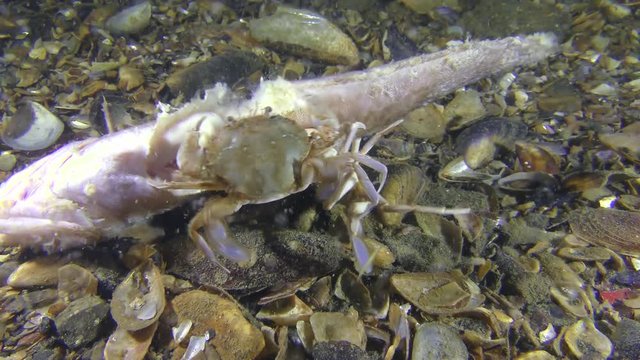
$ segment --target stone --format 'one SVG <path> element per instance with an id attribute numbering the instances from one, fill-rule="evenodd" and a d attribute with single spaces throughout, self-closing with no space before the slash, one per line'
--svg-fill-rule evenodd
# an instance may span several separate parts
<path id="1" fill-rule="evenodd" d="M 74 301 L 55 318 L 56 327 L 64 343 L 70 348 L 75 349 L 81 348 L 91 343 L 102 334 L 108 325 L 109 311 L 109 305 L 100 298 L 95 296 L 87 296 Z"/>

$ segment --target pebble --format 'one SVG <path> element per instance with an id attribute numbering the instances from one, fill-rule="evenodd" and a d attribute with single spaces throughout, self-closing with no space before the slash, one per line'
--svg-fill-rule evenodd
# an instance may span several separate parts
<path id="1" fill-rule="evenodd" d="M 0 156 L 0 171 L 11 171 L 15 166 L 17 162 L 17 160 L 16 156 L 11 153 L 7 152 L 3 152 Z"/>
<path id="2" fill-rule="evenodd" d="M 253 325 L 243 316 L 242 312 L 234 302 L 218 295 L 199 290 L 193 290 L 175 297 L 172 302 L 174 310 L 178 317 L 178 324 L 189 319 L 194 323 L 190 336 L 202 336 L 208 331 L 212 331 L 215 335 L 210 342 L 215 348 L 221 358 L 231 360 L 252 359 L 257 357 L 265 346 L 264 338 L 260 330 Z"/>
<path id="3" fill-rule="evenodd" d="M 250 21 L 249 26 L 252 36 L 259 41 L 271 46 L 276 47 L 293 54 L 311 58 L 332 64 L 355 65 L 360 62 L 358 50 L 353 40 L 332 23 L 320 15 L 307 10 L 279 6 L 274 14 Z"/>
<path id="4" fill-rule="evenodd" d="M 105 328 L 108 324 L 107 320 L 109 317 L 109 305 L 100 298 L 95 296 L 88 296 L 74 301 L 55 318 L 56 327 L 64 343 L 69 347 L 73 349 L 77 349 L 85 346 L 91 343 L 103 333 Z"/>
<path id="5" fill-rule="evenodd" d="M 34 309 L 51 304 L 58 299 L 58 292 L 54 289 L 41 289 L 43 290 L 38 290 L 27 292 L 22 296 L 26 304 L 29 309 Z"/>
<path id="6" fill-rule="evenodd" d="M 411 360 L 447 359 L 452 360 L 465 360 L 469 358 L 469 353 L 464 343 L 460 338 L 457 332 L 451 327 L 446 325 L 435 323 L 424 323 L 417 328 L 413 341 L 412 355 Z"/>

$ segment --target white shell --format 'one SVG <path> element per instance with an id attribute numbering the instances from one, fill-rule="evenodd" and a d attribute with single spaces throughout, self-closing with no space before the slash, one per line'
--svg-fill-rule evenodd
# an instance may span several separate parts
<path id="1" fill-rule="evenodd" d="M 58 140 L 64 129 L 64 125 L 62 121 L 43 106 L 35 102 L 28 102 L 22 107 L 10 118 L 4 120 L 1 134 L 2 140 L 5 144 L 16 150 L 31 151 L 44 149 L 52 145 Z"/>

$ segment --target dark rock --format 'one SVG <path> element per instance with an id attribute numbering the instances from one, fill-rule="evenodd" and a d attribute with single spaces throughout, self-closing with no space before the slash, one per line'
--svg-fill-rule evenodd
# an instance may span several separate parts
<path id="1" fill-rule="evenodd" d="M 77 349 L 88 345 L 105 332 L 109 316 L 109 305 L 100 298 L 95 296 L 88 296 L 74 301 L 54 319 L 58 331 L 64 343 L 69 347 L 73 349 Z"/>
<path id="2" fill-rule="evenodd" d="M 169 92 L 168 96 L 163 96 L 170 99 L 182 95 L 185 100 L 189 100 L 200 91 L 209 88 L 218 83 L 223 83 L 232 86 L 253 73 L 261 69 L 264 65 L 258 57 L 250 52 L 231 51 L 226 53 L 215 56 L 206 61 L 194 64 L 169 76 L 166 81 Z"/>
<path id="3" fill-rule="evenodd" d="M 617 356 L 614 358 L 623 359 L 636 359 L 640 353 L 640 322 L 625 318 L 618 323 L 613 334 L 612 338 Z"/>
<path id="4" fill-rule="evenodd" d="M 320 342 L 315 345 L 312 350 L 312 357 L 316 360 L 371 360 L 381 358 L 373 354 L 369 354 L 363 350 L 351 343 L 346 341 L 342 341 L 340 342 Z"/>
<path id="5" fill-rule="evenodd" d="M 212 262 L 184 236 L 166 241 L 162 253 L 168 265 L 167 269 L 168 273 L 187 279 L 196 284 L 210 286 L 247 293 L 251 293 L 267 287 L 296 280 L 301 277 L 318 276 L 335 270 L 343 256 L 338 239 L 324 234 L 289 230 L 277 231 L 267 235 L 262 231 L 232 230 L 232 234 L 239 243 L 255 250 L 258 255 L 256 263 L 247 268 L 242 268 L 226 259 L 220 258 L 221 263 L 230 271 L 228 272 Z"/>
<path id="6" fill-rule="evenodd" d="M 4 263 L 0 263 L 0 284 L 5 285 L 7 280 L 13 271 L 18 267 L 19 263 L 16 261 L 8 261 Z"/>

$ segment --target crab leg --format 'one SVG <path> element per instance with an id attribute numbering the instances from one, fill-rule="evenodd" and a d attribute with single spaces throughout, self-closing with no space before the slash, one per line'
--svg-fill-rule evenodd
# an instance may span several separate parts
<path id="1" fill-rule="evenodd" d="M 216 254 L 220 254 L 242 266 L 249 266 L 255 262 L 256 258 L 255 252 L 237 243 L 229 233 L 229 229 L 224 218 L 235 213 L 248 202 L 233 196 L 228 196 L 211 199 L 205 203 L 204 207 L 198 212 L 190 222 L 188 226 L 188 232 L 190 237 L 207 256 L 210 260 L 224 268 L 216 258 Z M 205 235 L 200 235 L 201 228 Z"/>

